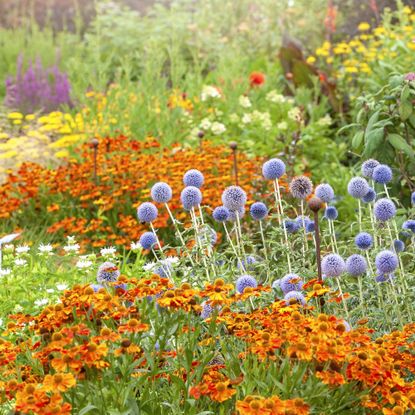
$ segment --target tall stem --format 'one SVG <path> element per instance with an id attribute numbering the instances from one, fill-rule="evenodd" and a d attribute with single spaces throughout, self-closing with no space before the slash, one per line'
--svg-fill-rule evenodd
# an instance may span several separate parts
<path id="1" fill-rule="evenodd" d="M 264 254 L 267 266 L 267 277 L 266 282 L 267 284 L 270 279 L 270 266 L 268 258 L 266 240 L 265 242 L 265 237 L 262 222 L 262 220 L 260 220 L 259 223 L 260 230 L 263 246 L 264 250 Z"/>

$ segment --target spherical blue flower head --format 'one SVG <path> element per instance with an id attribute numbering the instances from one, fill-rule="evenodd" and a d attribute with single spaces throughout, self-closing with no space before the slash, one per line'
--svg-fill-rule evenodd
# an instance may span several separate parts
<path id="1" fill-rule="evenodd" d="M 367 272 L 367 263 L 365 258 L 361 255 L 357 254 L 354 254 L 347 258 L 346 263 L 346 272 L 353 276 L 359 276 Z"/>
<path id="2" fill-rule="evenodd" d="M 314 221 L 310 221 L 306 226 L 306 231 L 307 233 L 311 233 L 315 232 L 315 223 Z"/>
<path id="3" fill-rule="evenodd" d="M 365 179 L 360 177 L 354 177 L 349 181 L 348 186 L 348 193 L 355 198 L 361 199 L 362 198 L 367 194 L 370 188 L 369 185 Z"/>
<path id="4" fill-rule="evenodd" d="M 223 205 L 232 211 L 238 210 L 244 207 L 247 200 L 247 196 L 245 191 L 241 187 L 237 186 L 231 186 L 226 188 L 222 195 L 222 199 Z"/>
<path id="5" fill-rule="evenodd" d="M 383 283 L 388 282 L 396 278 L 394 274 L 380 274 L 375 277 L 375 281 L 379 283 Z"/>
<path id="6" fill-rule="evenodd" d="M 289 233 L 293 233 L 297 232 L 300 228 L 300 227 L 297 222 L 290 220 L 284 220 L 282 225 L 286 230 Z"/>
<path id="7" fill-rule="evenodd" d="M 252 276 L 247 274 L 239 277 L 236 282 L 235 287 L 236 285 L 236 290 L 241 294 L 244 292 L 245 288 L 249 287 L 256 288 L 257 286 L 257 282 L 255 278 Z"/>
<path id="8" fill-rule="evenodd" d="M 260 202 L 256 202 L 251 205 L 250 210 L 250 214 L 253 219 L 259 221 L 259 220 L 263 220 L 268 214 L 268 209 L 266 205 L 264 203 Z"/>
<path id="9" fill-rule="evenodd" d="M 280 287 L 284 294 L 286 294 L 291 291 L 298 291 L 302 290 L 303 282 L 299 276 L 295 274 L 286 274 L 280 281 Z"/>
<path id="10" fill-rule="evenodd" d="M 333 220 L 337 219 L 338 215 L 338 211 L 337 211 L 336 207 L 332 206 L 327 206 L 325 210 L 324 217 L 329 220 Z"/>
<path id="11" fill-rule="evenodd" d="M 355 236 L 355 243 L 358 248 L 362 250 L 366 250 L 372 247 L 373 243 L 373 239 L 371 235 L 370 234 L 365 232 L 362 232 Z"/>
<path id="12" fill-rule="evenodd" d="M 302 226 L 303 228 L 303 223 L 305 228 L 309 222 L 310 223 L 311 221 L 309 217 L 308 216 L 304 216 L 300 215 L 301 216 L 297 216 L 297 219 L 296 217 L 295 221 L 301 229 Z"/>
<path id="13" fill-rule="evenodd" d="M 285 163 L 281 160 L 277 158 L 274 158 L 267 161 L 263 164 L 262 171 L 264 178 L 268 180 L 273 180 L 278 179 L 283 176 L 286 170 L 286 168 Z"/>
<path id="14" fill-rule="evenodd" d="M 158 203 L 167 203 L 171 200 L 172 196 L 172 190 L 170 186 L 166 183 L 162 182 L 157 182 L 159 183 L 154 184 L 151 190 L 151 196 L 154 201 Z"/>
<path id="15" fill-rule="evenodd" d="M 99 284 L 110 282 L 114 282 L 119 278 L 120 274 L 120 272 L 118 268 L 114 263 L 110 262 L 104 262 L 99 268 L 97 272 L 97 280 Z"/>
<path id="16" fill-rule="evenodd" d="M 204 181 L 204 177 L 202 173 L 199 170 L 195 169 L 191 169 L 184 174 L 183 178 L 183 182 L 185 186 L 191 186 L 199 188 L 203 185 Z"/>
<path id="17" fill-rule="evenodd" d="M 189 186 L 185 188 L 184 188 L 181 193 L 181 201 L 184 209 L 189 211 L 193 208 L 199 206 L 202 200 L 202 194 L 198 187 L 193 186 Z"/>
<path id="18" fill-rule="evenodd" d="M 278 290 L 276 289 L 280 289 L 280 285 L 281 279 L 278 279 L 274 281 L 271 286 L 272 288 Z"/>
<path id="19" fill-rule="evenodd" d="M 394 245 L 393 247 L 396 253 L 403 252 L 405 249 L 405 243 L 402 241 L 398 239 L 394 240 Z"/>
<path id="20" fill-rule="evenodd" d="M 153 270 L 153 273 L 158 275 L 162 278 L 169 278 L 170 274 L 172 270 L 171 266 L 168 265 L 168 264 L 164 264 L 158 267 Z"/>
<path id="21" fill-rule="evenodd" d="M 415 190 L 413 193 L 412 191 L 411 198 L 411 202 L 414 206 L 415 204 Z"/>
<path id="22" fill-rule="evenodd" d="M 200 314 L 201 318 L 204 320 L 210 317 L 214 310 L 214 309 L 210 304 L 204 303 L 202 305 L 202 310 Z"/>
<path id="23" fill-rule="evenodd" d="M 126 291 L 127 289 L 127 284 L 123 283 L 121 284 L 115 285 L 114 288 L 120 290 Z"/>
<path id="24" fill-rule="evenodd" d="M 223 206 L 220 206 L 215 208 L 212 214 L 213 218 L 215 221 L 220 223 L 225 222 L 229 219 L 230 213 L 229 209 Z"/>
<path id="25" fill-rule="evenodd" d="M 340 255 L 336 254 L 329 254 L 323 257 L 321 267 L 322 265 L 322 272 L 328 277 L 337 277 L 344 273 L 346 269 L 345 263 L 343 259 Z"/>
<path id="26" fill-rule="evenodd" d="M 333 200 L 335 196 L 333 188 L 328 184 L 320 184 L 316 187 L 315 192 L 315 196 L 316 196 L 324 202 L 328 203 L 332 201 Z"/>
<path id="27" fill-rule="evenodd" d="M 243 206 L 242 208 L 235 210 L 230 210 L 229 221 L 234 222 L 238 221 L 237 220 L 237 215 L 239 218 L 239 219 L 243 218 L 245 214 L 245 210 Z"/>
<path id="28" fill-rule="evenodd" d="M 397 255 L 393 252 L 389 250 L 384 250 L 379 253 L 376 257 L 375 262 L 377 270 L 382 274 L 387 274 L 391 273 L 397 268 L 398 264 L 398 259 Z"/>
<path id="29" fill-rule="evenodd" d="M 104 288 L 104 286 L 100 284 L 91 284 L 90 287 L 93 288 L 94 292 L 95 293 L 100 292 L 98 291 L 102 288 Z"/>
<path id="30" fill-rule="evenodd" d="M 374 181 L 381 184 L 385 184 L 391 181 L 393 176 L 393 175 L 392 171 L 390 167 L 384 164 L 377 166 L 373 171 L 373 175 L 372 177 Z"/>
<path id="31" fill-rule="evenodd" d="M 378 166 L 381 164 L 376 160 L 374 159 L 369 159 L 363 163 L 361 167 L 361 171 L 363 176 L 368 178 L 372 178 L 373 174 L 373 170 Z"/>
<path id="32" fill-rule="evenodd" d="M 155 244 L 157 243 L 157 239 L 155 235 L 151 232 L 145 232 L 140 236 L 139 243 L 142 247 L 144 249 L 148 249 L 148 250 L 152 249 Z"/>
<path id="33" fill-rule="evenodd" d="M 387 221 L 396 215 L 396 207 L 394 203 L 389 199 L 385 198 L 382 198 L 377 201 L 374 206 L 374 215 L 377 220 L 382 221 Z"/>
<path id="34" fill-rule="evenodd" d="M 215 231 L 210 226 L 206 225 L 201 229 L 201 231 L 200 238 L 202 243 L 206 243 L 211 245 L 213 246 L 216 244 L 217 240 L 217 235 Z"/>
<path id="35" fill-rule="evenodd" d="M 246 269 L 253 269 L 255 264 L 257 263 L 257 261 L 255 257 L 251 255 L 248 255 L 247 257 L 240 262 L 240 261 L 237 262 L 237 266 L 240 270 L 241 266 L 241 262 L 242 262 L 242 266 Z"/>
<path id="36" fill-rule="evenodd" d="M 374 189 L 370 187 L 368 192 L 362 199 L 362 201 L 366 203 L 370 203 L 374 201 L 376 199 L 377 195 Z"/>
<path id="37" fill-rule="evenodd" d="M 156 206 L 152 203 L 148 202 L 144 202 L 138 207 L 137 211 L 137 215 L 140 222 L 152 222 L 157 218 L 158 214 L 158 210 Z"/>
<path id="38" fill-rule="evenodd" d="M 303 294 L 297 291 L 291 291 L 286 294 L 285 293 L 284 299 L 286 303 L 286 305 L 299 304 L 301 304 L 303 307 L 306 303 L 306 300 Z"/>
<path id="39" fill-rule="evenodd" d="M 300 199 L 304 199 L 312 193 L 313 189 L 313 184 L 311 180 L 307 177 L 305 176 L 299 176 L 294 178 L 293 178 L 289 185 L 289 187 L 290 191 L 293 196 L 294 197 Z"/>
<path id="40" fill-rule="evenodd" d="M 411 232 L 415 233 L 415 220 L 408 220 L 403 223 L 402 228 L 408 230 L 413 231 Z"/>

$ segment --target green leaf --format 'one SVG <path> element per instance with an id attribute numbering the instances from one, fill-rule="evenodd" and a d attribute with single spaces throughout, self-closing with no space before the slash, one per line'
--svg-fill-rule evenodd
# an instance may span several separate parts
<path id="1" fill-rule="evenodd" d="M 406 84 L 403 88 L 401 92 L 401 96 L 400 97 L 401 101 L 407 101 L 407 100 L 409 97 L 410 93 L 410 89 L 408 84 Z"/>
<path id="2" fill-rule="evenodd" d="M 364 135 L 364 131 L 361 130 L 356 133 L 352 139 L 352 146 L 354 149 L 358 148 L 361 144 L 363 140 Z"/>
<path id="3" fill-rule="evenodd" d="M 368 121 L 366 129 L 366 134 L 368 134 L 372 129 L 374 125 L 378 120 L 380 112 L 380 108 L 379 110 L 375 111 L 371 116 Z"/>
<path id="4" fill-rule="evenodd" d="M 401 102 L 399 106 L 399 112 L 400 116 L 403 121 L 407 120 L 411 115 L 413 110 L 413 106 L 412 103 L 406 100 Z"/>
<path id="5" fill-rule="evenodd" d="M 402 151 L 410 157 L 412 157 L 415 155 L 414 151 L 411 146 L 407 143 L 403 137 L 398 134 L 389 134 L 387 137 L 391 145 L 396 149 Z"/>
<path id="6" fill-rule="evenodd" d="M 378 128 L 373 130 L 369 132 L 371 133 L 365 135 L 365 149 L 363 155 L 366 156 L 373 154 L 374 151 L 380 146 L 383 141 L 384 137 L 384 129 L 382 128 Z"/>
<path id="7" fill-rule="evenodd" d="M 97 409 L 97 407 L 91 404 L 88 404 L 87 406 L 82 409 L 79 413 L 79 415 L 84 415 L 94 409 Z"/>
<path id="8" fill-rule="evenodd" d="M 358 123 L 351 123 L 353 124 L 349 124 L 345 126 L 344 126 L 337 131 L 336 135 L 339 135 L 345 131 L 351 128 L 355 127 L 359 127 L 361 125 Z"/>

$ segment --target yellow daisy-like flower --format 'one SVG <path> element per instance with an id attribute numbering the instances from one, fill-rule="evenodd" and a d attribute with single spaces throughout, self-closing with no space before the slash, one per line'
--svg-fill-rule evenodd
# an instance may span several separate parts
<path id="1" fill-rule="evenodd" d="M 313 56 L 309 56 L 306 60 L 306 61 L 308 64 L 312 64 L 316 62 L 316 58 Z"/>
<path id="2" fill-rule="evenodd" d="M 368 31 L 370 28 L 371 27 L 369 23 L 365 22 L 361 22 L 358 26 L 358 30 L 361 31 Z"/>

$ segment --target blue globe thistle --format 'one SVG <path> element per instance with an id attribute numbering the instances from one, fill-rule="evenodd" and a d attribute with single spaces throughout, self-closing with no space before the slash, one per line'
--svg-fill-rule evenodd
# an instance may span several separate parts
<path id="1" fill-rule="evenodd" d="M 242 268 L 243 265 L 244 270 L 245 269 L 253 269 L 255 264 L 257 263 L 257 261 L 255 257 L 251 255 L 247 255 L 246 258 L 241 261 L 238 261 L 237 264 L 238 269 Z M 242 261 L 242 264 L 241 263 Z"/>
<path id="2" fill-rule="evenodd" d="M 316 196 L 324 202 L 328 203 L 332 201 L 333 200 L 335 196 L 333 188 L 328 184 L 320 184 L 316 187 L 315 192 L 315 196 Z"/>
<path id="3" fill-rule="evenodd" d="M 274 280 L 271 286 L 272 288 L 276 290 L 279 289 L 280 289 L 280 285 L 281 279 L 276 279 L 278 280 Z"/>
<path id="4" fill-rule="evenodd" d="M 391 200 L 386 198 L 381 198 L 383 199 L 380 199 L 375 203 L 373 212 L 376 219 L 383 222 L 388 220 L 395 216 L 396 212 L 396 208 L 395 204 Z"/>
<path id="5" fill-rule="evenodd" d="M 382 164 L 374 168 L 372 177 L 374 181 L 381 184 L 385 184 L 391 181 L 393 176 L 392 171 L 390 167 L 384 164 Z"/>
<path id="6" fill-rule="evenodd" d="M 305 176 L 299 176 L 294 178 L 293 178 L 289 185 L 289 187 L 290 191 L 293 196 L 294 197 L 300 199 L 304 199 L 312 193 L 313 189 L 313 184 L 311 180 L 307 177 Z"/>
<path id="7" fill-rule="evenodd" d="M 286 294 L 291 291 L 298 291 L 302 290 L 303 282 L 299 276 L 295 274 L 286 274 L 280 281 L 280 287 L 284 294 Z"/>
<path id="8" fill-rule="evenodd" d="M 346 272 L 353 276 L 359 276 L 367 272 L 367 264 L 366 260 L 362 255 L 358 254 L 354 254 L 347 258 L 346 263 Z"/>
<path id="9" fill-rule="evenodd" d="M 203 185 L 204 181 L 204 177 L 202 173 L 199 170 L 195 169 L 191 169 L 186 172 L 183 177 L 183 182 L 186 187 L 191 186 L 199 188 Z"/>
<path id="10" fill-rule="evenodd" d="M 337 277 L 344 273 L 346 269 L 346 265 L 343 259 L 340 255 L 332 253 L 334 254 L 329 254 L 323 257 L 321 267 L 322 265 L 322 272 L 328 277 Z"/>
<path id="11" fill-rule="evenodd" d="M 281 160 L 277 158 L 274 158 L 267 161 L 263 164 L 262 171 L 264 177 L 268 180 L 273 180 L 278 179 L 283 176 L 286 170 L 286 168 L 285 163 Z"/>
<path id="12" fill-rule="evenodd" d="M 162 264 L 162 265 L 157 267 L 152 271 L 153 273 L 158 275 L 162 278 L 169 278 L 172 271 L 172 267 L 168 264 Z"/>
<path id="13" fill-rule="evenodd" d="M 284 299 L 286 303 L 286 305 L 301 304 L 303 307 L 306 303 L 306 300 L 303 294 L 297 291 L 291 291 L 286 294 L 285 293 Z"/>
<path id="14" fill-rule="evenodd" d="M 242 208 L 246 205 L 247 197 L 246 193 L 240 186 L 231 186 L 226 188 L 222 195 L 222 199 L 223 205 L 229 209 L 229 210 L 234 211 Z"/>
<path id="15" fill-rule="evenodd" d="M 337 219 L 338 215 L 338 211 L 337 211 L 336 207 L 332 206 L 327 206 L 325 210 L 324 217 L 329 220 L 333 220 Z"/>
<path id="16" fill-rule="evenodd" d="M 158 210 L 156 206 L 152 203 L 148 202 L 144 202 L 138 207 L 137 212 L 137 216 L 140 222 L 152 222 L 157 218 L 158 214 Z"/>
<path id="17" fill-rule="evenodd" d="M 244 292 L 245 288 L 250 287 L 255 288 L 257 287 L 257 283 L 256 279 L 252 276 L 247 274 L 239 277 L 236 282 L 235 286 L 237 291 L 241 294 Z"/>
<path id="18" fill-rule="evenodd" d="M 308 223 L 312 222 L 308 216 L 303 216 L 301 215 L 296 217 L 295 221 L 301 229 L 301 226 L 302 228 L 304 223 L 304 227 L 306 227 Z"/>
<path id="19" fill-rule="evenodd" d="M 370 188 L 368 183 L 364 178 L 358 177 L 354 177 L 349 181 L 348 186 L 348 192 L 352 197 L 360 199 L 364 197 L 368 192 Z"/>
<path id="20" fill-rule="evenodd" d="M 415 220 L 408 220 L 403 223 L 402 228 L 408 230 L 413 231 L 411 232 L 415 233 Z"/>
<path id="21" fill-rule="evenodd" d="M 370 203 L 374 201 L 376 199 L 377 195 L 375 191 L 372 187 L 370 187 L 368 192 L 362 199 L 362 201 L 366 203 Z"/>
<path id="22" fill-rule="evenodd" d="M 315 223 L 314 221 L 310 221 L 306 226 L 306 231 L 307 233 L 311 233 L 315 232 Z"/>
<path id="23" fill-rule="evenodd" d="M 266 205 L 264 203 L 260 202 L 256 202 L 251 205 L 250 210 L 250 214 L 253 219 L 259 221 L 259 220 L 263 220 L 268 214 L 268 209 Z"/>
<path id="24" fill-rule="evenodd" d="M 384 250 L 379 253 L 376 257 L 375 262 L 376 267 L 380 274 L 387 274 L 391 273 L 397 268 L 398 264 L 398 259 L 397 255 L 393 252 L 389 250 Z"/>
<path id="25" fill-rule="evenodd" d="M 235 222 L 236 220 L 237 222 L 237 217 L 238 215 L 239 219 L 243 218 L 245 214 L 245 209 L 243 206 L 242 208 L 235 210 L 230 210 L 229 213 L 230 211 L 229 217 L 229 221 Z"/>
<path id="26" fill-rule="evenodd" d="M 170 186 L 166 183 L 162 182 L 157 182 L 159 183 L 154 184 L 151 189 L 151 196 L 153 200 L 154 201 L 158 203 L 167 203 L 171 200 L 172 196 L 172 190 Z"/>
<path id="27" fill-rule="evenodd" d="M 411 198 L 411 202 L 414 206 L 415 204 L 415 190 L 413 193 L 412 191 Z"/>
<path id="28" fill-rule="evenodd" d="M 293 233 L 297 232 L 300 228 L 299 224 L 297 222 L 290 220 L 284 220 L 282 224 L 282 225 L 286 230 L 289 233 Z"/>
<path id="29" fill-rule="evenodd" d="M 405 244 L 402 240 L 396 239 L 394 242 L 393 247 L 396 253 L 403 252 L 405 249 Z"/>
<path id="30" fill-rule="evenodd" d="M 194 186 L 190 186 L 186 187 L 182 190 L 180 198 L 184 209 L 189 211 L 190 210 L 195 207 L 199 206 L 202 200 L 202 194 L 199 188 L 198 188 Z"/>
<path id="31" fill-rule="evenodd" d="M 201 230 L 200 239 L 202 243 L 206 243 L 211 245 L 212 246 L 216 245 L 217 239 L 217 235 L 214 229 L 207 225 L 205 225 Z"/>
<path id="32" fill-rule="evenodd" d="M 157 243 L 157 239 L 155 235 L 151 232 L 145 232 L 140 236 L 139 243 L 142 247 L 144 249 L 148 249 L 148 250 L 152 249 L 155 244 Z"/>
<path id="33" fill-rule="evenodd" d="M 371 235 L 370 234 L 365 232 L 362 232 L 355 236 L 355 243 L 358 248 L 362 250 L 366 250 L 372 247 L 373 243 L 373 239 Z"/>
<path id="34" fill-rule="evenodd" d="M 203 303 L 202 304 L 202 310 L 200 314 L 201 318 L 204 320 L 210 317 L 214 310 L 214 307 L 213 307 L 209 304 L 205 302 Z"/>
<path id="35" fill-rule="evenodd" d="M 361 167 L 361 171 L 363 176 L 368 178 L 372 178 L 373 172 L 373 171 L 376 167 L 380 165 L 380 164 L 377 160 L 373 159 L 369 159 L 364 162 Z"/>
<path id="36" fill-rule="evenodd" d="M 94 290 L 94 294 L 95 293 L 99 292 L 103 287 L 104 289 L 104 286 L 100 284 L 91 284 L 90 287 Z"/>
<path id="37" fill-rule="evenodd" d="M 388 282 L 396 278 L 394 274 L 380 274 L 375 277 L 375 281 L 379 283 L 383 283 Z"/>
<path id="38" fill-rule="evenodd" d="M 114 282 L 119 278 L 120 274 L 120 272 L 118 268 L 114 263 L 110 262 L 105 262 L 98 268 L 97 275 L 97 279 L 98 283 L 103 284 L 103 283 Z"/>
<path id="39" fill-rule="evenodd" d="M 213 218 L 215 221 L 220 223 L 225 222 L 229 219 L 230 213 L 229 209 L 223 206 L 220 206 L 215 208 L 212 214 Z"/>

